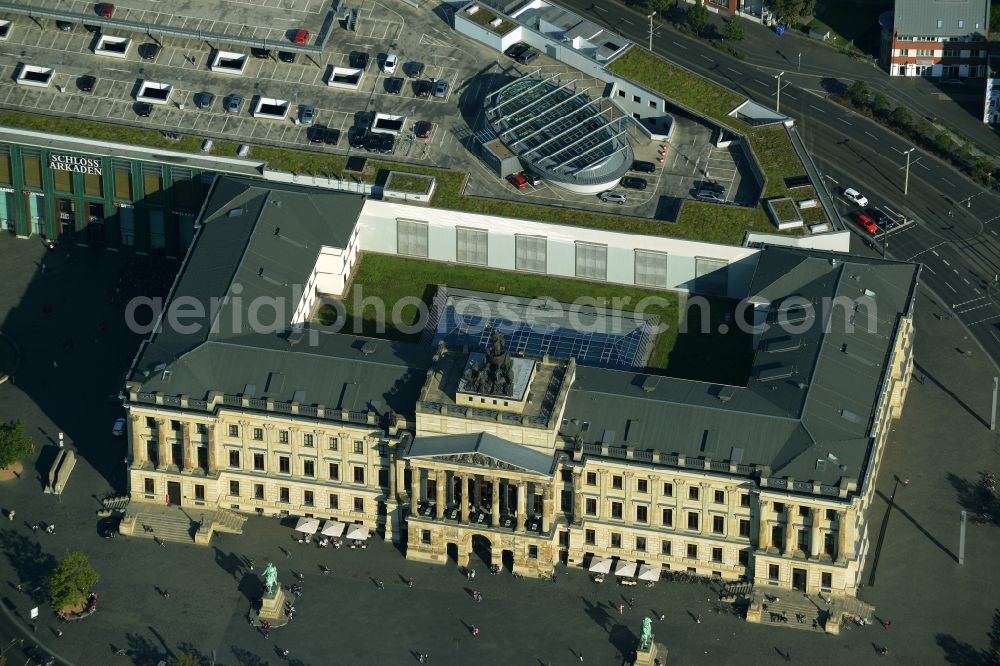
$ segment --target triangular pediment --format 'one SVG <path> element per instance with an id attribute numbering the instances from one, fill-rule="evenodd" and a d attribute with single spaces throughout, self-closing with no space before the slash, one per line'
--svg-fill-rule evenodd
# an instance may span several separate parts
<path id="1" fill-rule="evenodd" d="M 535 474 L 535 471 L 526 469 L 495 457 L 478 452 L 472 452 L 468 453 L 464 453 L 430 456 L 424 457 L 427 459 L 465 466 L 517 472 Z"/>

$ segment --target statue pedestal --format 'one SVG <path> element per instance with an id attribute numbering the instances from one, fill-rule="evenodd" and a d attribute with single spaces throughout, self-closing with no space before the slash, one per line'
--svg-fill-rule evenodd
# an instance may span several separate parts
<path id="1" fill-rule="evenodd" d="M 654 643 L 647 649 L 638 649 L 636 652 L 636 659 L 634 663 L 635 666 L 653 666 L 656 664 L 667 664 L 667 650 L 662 644 Z"/>
<path id="2" fill-rule="evenodd" d="M 274 593 L 265 593 L 263 597 L 261 610 L 259 614 L 261 618 L 269 620 L 275 620 L 284 617 L 285 593 L 279 583 L 275 587 Z"/>

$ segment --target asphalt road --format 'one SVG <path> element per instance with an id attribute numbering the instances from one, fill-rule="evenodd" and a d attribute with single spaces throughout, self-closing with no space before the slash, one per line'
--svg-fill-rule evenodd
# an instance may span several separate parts
<path id="1" fill-rule="evenodd" d="M 834 193 L 845 187 L 856 187 L 876 205 L 914 221 L 872 240 L 890 258 L 924 263 L 922 281 L 934 291 L 943 307 L 963 322 L 994 361 L 1000 364 L 1000 223 L 1000 197 L 976 184 L 949 166 L 918 149 L 911 154 L 908 194 L 904 196 L 905 152 L 913 147 L 899 136 L 827 99 L 822 91 L 816 89 L 816 75 L 797 73 L 794 60 L 783 71 L 767 64 L 740 60 L 662 24 L 654 26 L 653 50 L 665 58 L 766 105 L 775 107 L 779 72 L 785 71 L 781 77 L 780 110 L 794 118 L 806 145 Z M 565 5 L 643 45 L 648 44 L 648 24 L 643 16 L 612 0 L 562 0 Z M 848 229 L 865 236 L 851 218 L 855 208 L 843 200 L 840 205 Z M 971 341 L 957 341 L 956 352 L 974 351 Z M 851 59 L 831 53 L 847 62 Z"/>

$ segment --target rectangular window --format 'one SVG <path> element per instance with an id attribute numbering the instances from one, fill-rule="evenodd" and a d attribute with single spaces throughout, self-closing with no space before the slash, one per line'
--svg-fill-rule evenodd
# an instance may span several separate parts
<path id="1" fill-rule="evenodd" d="M 695 512 L 688 512 L 687 517 L 687 529 L 692 530 L 699 530 L 700 515 Z"/>
<path id="2" fill-rule="evenodd" d="M 196 210 L 199 205 L 199 189 L 197 184 L 194 179 L 193 172 L 189 169 L 181 169 L 175 167 L 171 169 L 172 197 L 175 210 L 176 209 Z"/>
<path id="3" fill-rule="evenodd" d="M 181 430 L 181 424 L 179 420 L 171 420 L 170 425 L 171 423 L 171 430 L 174 432 L 180 432 Z"/>
<path id="4" fill-rule="evenodd" d="M 195 490 L 195 499 L 199 501 L 205 501 L 205 486 L 201 484 L 196 484 L 194 488 Z"/>
<path id="5" fill-rule="evenodd" d="M 9 185 L 13 183 L 11 165 L 11 160 L 9 152 L 9 147 L 5 146 L 0 149 L 0 183 Z"/>
<path id="6" fill-rule="evenodd" d="M 943 28 L 943 20 L 937 20 L 937 28 Z"/>
<path id="7" fill-rule="evenodd" d="M 828 572 L 821 572 L 821 587 L 828 589 L 832 587 L 832 574 Z"/>
<path id="8" fill-rule="evenodd" d="M 359 512 L 364 512 L 364 499 L 356 496 L 353 500 L 354 511 Z"/>
<path id="9" fill-rule="evenodd" d="M 667 253 L 636 249 L 634 255 L 634 281 L 636 285 L 664 288 L 668 287 L 667 266 Z"/>
<path id="10" fill-rule="evenodd" d="M 750 507 L 750 497 L 749 493 L 742 493 L 740 496 L 740 506 L 746 508 Z"/>
<path id="11" fill-rule="evenodd" d="M 712 547 L 712 562 L 719 563 L 723 562 L 723 549 L 720 547 Z"/>
<path id="12" fill-rule="evenodd" d="M 151 494 L 155 492 L 155 482 L 153 478 L 144 478 L 144 493 Z"/>
<path id="13" fill-rule="evenodd" d="M 687 544 L 687 557 L 691 559 L 698 559 L 698 548 L 697 544 Z"/>
<path id="14" fill-rule="evenodd" d="M 363 440 L 354 440 L 354 454 L 363 454 L 365 449 Z"/>
<path id="15" fill-rule="evenodd" d="M 576 276 L 582 278 L 606 280 L 607 276 L 607 246 L 589 243 L 576 242 Z"/>
<path id="16" fill-rule="evenodd" d="M 286 474 L 290 473 L 290 461 L 289 457 L 285 456 L 279 456 L 279 472 Z"/>
<path id="17" fill-rule="evenodd" d="M 429 224 L 425 222 L 402 219 L 397 219 L 397 253 L 404 256 L 428 257 L 428 230 Z"/>
<path id="18" fill-rule="evenodd" d="M 648 479 L 638 479 L 637 482 L 637 492 L 642 493 L 648 493 Z"/>
<path id="19" fill-rule="evenodd" d="M 26 149 L 22 151 L 22 165 L 24 180 L 24 186 L 28 188 L 38 189 L 42 189 L 42 180 L 41 157 L 40 152 Z"/>
<path id="20" fill-rule="evenodd" d="M 335 481 L 339 480 L 339 463 L 329 463 L 329 479 Z"/>
<path id="21" fill-rule="evenodd" d="M 669 527 L 673 527 L 673 510 L 669 508 L 662 508 L 662 514 L 661 521 L 663 526 Z"/>
<path id="22" fill-rule="evenodd" d="M 810 508 L 807 506 L 798 506 L 799 511 L 798 512 L 800 517 L 809 517 L 810 513 Z"/>
<path id="23" fill-rule="evenodd" d="M 240 468 L 240 452 L 237 450 L 229 450 L 229 466 L 235 468 Z"/>
<path id="24" fill-rule="evenodd" d="M 648 522 L 648 507 L 639 505 L 635 507 L 635 517 L 636 521 L 644 524 Z"/>
<path id="25" fill-rule="evenodd" d="M 626 98 L 626 93 L 624 90 L 620 89 L 617 92 L 619 97 L 624 98 Z"/>
<path id="26" fill-rule="evenodd" d="M 725 504 L 725 495 L 724 491 L 719 490 L 715 490 L 713 499 L 715 504 Z"/>
<path id="27" fill-rule="evenodd" d="M 456 262 L 480 265 L 488 265 L 488 232 L 484 230 L 461 227 L 456 227 Z"/>
<path id="28" fill-rule="evenodd" d="M 253 460 L 254 470 L 259 471 L 264 471 L 265 468 L 264 463 L 264 454 L 260 453 L 253 453 Z"/>
<path id="29" fill-rule="evenodd" d="M 785 504 L 781 502 L 775 502 L 773 506 L 774 506 L 774 510 L 776 514 L 781 514 L 784 512 L 785 508 Z"/>
<path id="30" fill-rule="evenodd" d="M 229 495 L 237 498 L 240 494 L 240 486 L 239 481 L 230 480 L 229 485 Z"/>
<path id="31" fill-rule="evenodd" d="M 723 259 L 696 257 L 695 262 L 695 292 L 704 295 L 718 295 L 725 296 L 728 292 L 728 262 Z"/>
<path id="32" fill-rule="evenodd" d="M 339 495 L 332 493 L 329 496 L 329 508 L 335 510 L 339 510 Z"/>
<path id="33" fill-rule="evenodd" d="M 97 174 L 85 173 L 83 177 L 84 179 L 84 192 L 87 196 L 96 197 L 103 197 L 103 183 L 102 176 Z"/>
<path id="34" fill-rule="evenodd" d="M 365 481 L 365 471 L 364 467 L 358 466 L 353 467 L 353 477 L 354 483 L 363 484 Z"/>
<path id="35" fill-rule="evenodd" d="M 641 536 L 637 536 L 635 544 L 635 550 L 645 552 L 647 548 L 647 539 Z"/>
<path id="36" fill-rule="evenodd" d="M 303 494 L 303 504 L 306 506 L 314 506 L 314 491 L 305 490 Z"/>
<path id="37" fill-rule="evenodd" d="M 617 489 L 623 489 L 623 477 L 619 475 L 612 476 L 612 488 Z"/>
<path id="38" fill-rule="evenodd" d="M 641 96 L 637 95 L 633 95 L 632 98 L 634 103 L 641 103 Z"/>
<path id="39" fill-rule="evenodd" d="M 663 495 L 666 497 L 673 497 L 673 484 L 669 482 L 663 482 Z"/>
<path id="40" fill-rule="evenodd" d="M 768 564 L 768 579 L 771 581 L 779 581 L 780 570 L 779 565 L 775 564 Z"/>
<path id="41" fill-rule="evenodd" d="M 264 484 L 254 484 L 254 499 L 263 500 L 265 496 L 264 493 Z"/>
<path id="42" fill-rule="evenodd" d="M 585 498 L 585 513 L 588 515 L 595 516 L 597 513 L 597 500 L 594 498 Z"/>
<path id="43" fill-rule="evenodd" d="M 431 544 L 431 530 L 421 530 L 421 542 L 424 544 Z"/>
<path id="44" fill-rule="evenodd" d="M 263 441 L 263 428 L 253 428 L 253 439 L 257 441 Z"/>
<path id="45" fill-rule="evenodd" d="M 596 545 L 596 535 L 595 530 L 591 529 L 585 529 L 585 545 Z"/>
<path id="46" fill-rule="evenodd" d="M 621 533 L 611 533 L 610 537 L 610 546 L 613 548 L 621 548 Z"/>
<path id="47" fill-rule="evenodd" d="M 689 486 L 689 499 L 697 501 L 700 497 L 700 488 L 697 486 Z"/>
<path id="48" fill-rule="evenodd" d="M 739 537 L 749 538 L 750 534 L 750 519 L 740 519 L 739 524 Z"/>
<path id="49" fill-rule="evenodd" d="M 114 195 L 116 199 L 128 201 L 132 201 L 133 197 L 131 166 L 130 161 L 117 159 L 113 161 L 113 167 Z"/>
<path id="50" fill-rule="evenodd" d="M 713 533 L 718 534 L 724 534 L 725 528 L 725 521 L 724 517 L 720 516 L 712 516 L 712 529 Z"/>
<path id="51" fill-rule="evenodd" d="M 611 502 L 611 517 L 617 519 L 622 519 L 623 516 L 622 503 L 618 502 Z"/>
<path id="52" fill-rule="evenodd" d="M 661 540 L 661 554 L 665 556 L 671 556 L 672 552 L 672 542 L 668 540 Z"/>
<path id="53" fill-rule="evenodd" d="M 329 437 L 328 442 L 328 449 L 336 452 L 339 448 L 339 442 L 337 437 Z"/>
<path id="54" fill-rule="evenodd" d="M 836 518 L 836 511 L 832 509 L 827 509 L 825 513 L 826 515 L 826 520 L 830 521 L 834 521 Z"/>
<path id="55" fill-rule="evenodd" d="M 519 271 L 545 273 L 547 265 L 546 261 L 547 253 L 547 238 L 538 236 L 515 235 L 515 269 Z"/>
<path id="56" fill-rule="evenodd" d="M 648 104 L 651 109 L 657 109 L 657 102 L 654 100 L 649 100 Z"/>
<path id="57" fill-rule="evenodd" d="M 57 192 L 73 193 L 73 172 L 61 170 L 54 170 L 53 175 L 54 187 Z"/>
<path id="58" fill-rule="evenodd" d="M 239 426 L 230 424 L 228 427 L 229 437 L 239 437 Z"/>
<path id="59" fill-rule="evenodd" d="M 289 432 L 286 430 L 280 430 L 279 433 L 279 443 L 284 444 L 289 444 Z"/>
<path id="60" fill-rule="evenodd" d="M 309 477 L 315 477 L 315 462 L 312 460 L 303 460 L 303 472 L 304 476 Z"/>
<path id="61" fill-rule="evenodd" d="M 528 545 L 528 559 L 538 559 L 538 545 Z"/>
<path id="62" fill-rule="evenodd" d="M 162 202 L 163 178 L 162 169 L 159 165 L 147 164 L 142 164 L 142 171 L 144 190 L 145 202 L 158 204 Z"/>
<path id="63" fill-rule="evenodd" d="M 596 486 L 597 480 L 597 476 L 596 472 L 586 472 L 586 484 L 589 486 Z"/>
<path id="64" fill-rule="evenodd" d="M 279 487 L 279 502 L 286 503 L 290 503 L 290 491 L 288 487 Z"/>

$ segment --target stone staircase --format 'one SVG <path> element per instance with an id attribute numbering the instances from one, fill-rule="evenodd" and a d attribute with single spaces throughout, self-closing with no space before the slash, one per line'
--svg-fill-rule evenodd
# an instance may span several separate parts
<path id="1" fill-rule="evenodd" d="M 131 505 L 127 511 L 120 527 L 121 533 L 135 537 L 153 539 L 155 538 L 165 542 L 194 543 L 194 533 L 197 525 L 181 509 L 163 510 L 158 507 L 154 510 L 145 510 L 141 506 Z"/>
<path id="2" fill-rule="evenodd" d="M 826 629 L 827 620 L 832 616 L 828 606 L 821 598 L 790 590 L 774 590 L 766 593 L 760 590 L 753 590 L 754 603 L 760 603 L 760 624 L 774 624 L 802 630 L 823 633 Z"/>
<path id="3" fill-rule="evenodd" d="M 218 532 L 224 532 L 238 534 L 242 534 L 243 526 L 247 520 L 247 516 L 238 513 L 227 509 L 217 508 L 212 513 L 211 523 L 213 531 Z"/>

